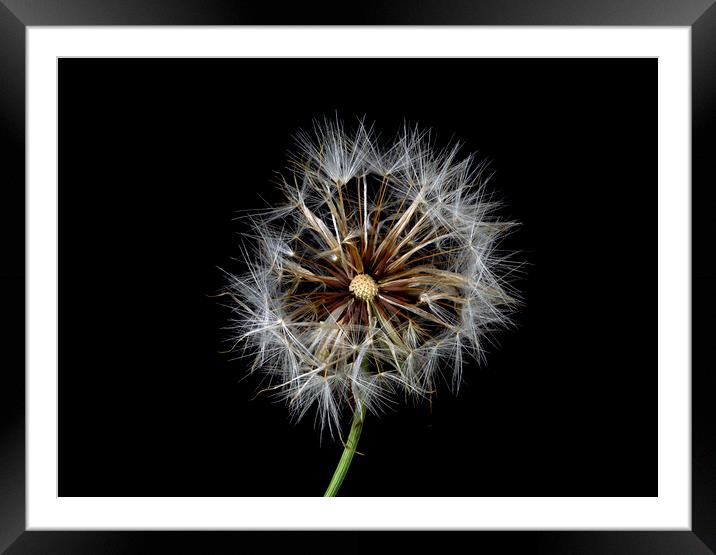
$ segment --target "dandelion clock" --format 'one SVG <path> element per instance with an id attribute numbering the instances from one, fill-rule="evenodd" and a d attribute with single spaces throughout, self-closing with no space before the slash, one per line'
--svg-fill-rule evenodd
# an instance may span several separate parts
<path id="1" fill-rule="evenodd" d="M 342 442 L 345 448 L 324 496 L 336 496 L 353 458 L 365 420 L 406 399 L 427 399 L 442 386 L 458 392 L 466 356 L 482 362 L 488 335 L 508 325 L 518 300 L 507 279 L 515 267 L 510 254 L 499 250 L 499 242 L 516 224 L 498 217 L 499 201 L 488 188 L 484 162 L 459 157 L 459 145 L 436 150 L 427 130 L 407 126 L 395 139 L 385 141 L 375 128 L 360 122 L 351 130 L 335 119 L 316 123 L 310 132 L 299 132 L 280 184 L 283 202 L 244 215 L 250 228 L 242 247 L 244 274 L 231 275 L 224 295 L 231 297 L 232 352 L 251 359 L 250 372 L 264 374 L 265 383 L 261 391 L 285 402 L 292 419 L 314 418 L 320 433 Z"/>

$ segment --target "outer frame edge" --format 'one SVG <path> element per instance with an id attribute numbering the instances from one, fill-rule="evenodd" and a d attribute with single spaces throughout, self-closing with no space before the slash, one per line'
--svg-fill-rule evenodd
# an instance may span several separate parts
<path id="1" fill-rule="evenodd" d="M 713 371 L 713 357 L 716 353 L 712 336 L 713 324 L 712 316 L 716 308 L 716 263 L 713 256 L 712 242 L 716 232 L 712 210 L 716 196 L 713 191 L 713 185 L 716 181 L 716 165 L 713 160 L 716 149 L 716 4 L 712 4 L 692 25 L 692 416 L 692 529 L 705 544 L 716 552 L 716 423 L 713 416 L 713 396 L 716 391 L 716 375 Z"/>
<path id="2" fill-rule="evenodd" d="M 3 159 L 0 175 L 0 251 L 3 255 L 0 275 L 0 324 L 2 331 L 4 362 L 0 376 L 0 390 L 5 393 L 0 408 L 0 553 L 25 531 L 25 363 L 24 340 L 25 262 L 24 258 L 25 174 L 25 25 L 4 5 L 0 3 L 0 74 L 2 78 L 0 89 L 0 149 Z"/>
<path id="3" fill-rule="evenodd" d="M 0 552 L 12 544 L 9 553 L 63 552 L 70 545 L 73 553 L 96 553 L 121 547 L 129 552 L 145 548 L 155 542 L 159 546 L 175 543 L 180 552 L 213 545 L 219 541 L 234 552 L 239 542 L 273 543 L 293 545 L 302 538 L 308 540 L 307 545 L 343 545 L 342 550 L 350 552 L 359 545 L 366 547 L 384 543 L 388 534 L 401 543 L 430 544 L 444 547 L 450 538 L 440 533 L 416 533 L 411 540 L 402 533 L 353 532 L 289 533 L 84 532 L 25 532 L 24 363 L 22 376 L 1 377 L 12 386 L 4 390 L 20 396 L 3 409 L 8 411 L 7 422 L 16 428 L 0 437 L 3 478 L 0 482 Z M 708 554 L 716 547 L 716 453 L 714 424 L 709 421 L 709 392 L 716 390 L 716 379 L 694 358 L 693 497 L 693 532 L 503 532 L 470 533 L 470 543 L 506 546 L 516 543 L 536 547 L 532 552 L 571 553 L 578 547 L 581 553 L 683 553 Z M 31 8 L 19 10 L 16 0 L 5 0 L 0 6 L 0 72 L 6 80 L 4 93 L 0 99 L 0 116 L 6 118 L 7 130 L 0 138 L 4 153 L 12 153 L 2 171 L 16 189 L 5 206 L 21 215 L 24 236 L 24 193 L 18 196 L 17 187 L 24 191 L 25 113 L 25 24 L 157 24 L 157 18 L 174 25 L 188 17 L 179 9 L 172 17 L 170 3 L 152 2 L 154 16 L 141 12 L 117 14 L 108 9 L 101 18 L 74 0 L 70 10 L 58 14 L 57 1 L 30 3 Z M 716 183 L 716 166 L 710 161 L 716 130 L 716 73 L 713 69 L 716 58 L 716 3 L 700 2 L 707 9 L 694 19 L 695 3 L 690 3 L 678 18 L 671 15 L 656 23 L 639 22 L 630 16 L 618 23 L 606 23 L 598 17 L 584 24 L 645 24 L 684 25 L 693 20 L 692 37 L 693 182 L 701 188 L 693 187 L 694 198 L 700 198 L 708 183 Z M 694 204 L 693 287 L 702 307 L 694 310 L 694 324 L 716 308 L 716 275 L 713 263 L 700 259 L 697 253 L 702 252 L 699 236 L 714 237 L 715 225 L 703 218 L 704 201 Z M 5 291 L 24 286 L 24 257 L 22 264 L 13 271 L 2 270 L 0 277 Z M 208 18 L 230 17 L 224 24 L 257 23 L 261 16 L 238 17 L 235 7 L 231 18 L 228 9 L 207 10 Z M 4 310 L 2 320 L 14 336 L 23 316 L 10 301 L 11 310 Z M 495 17 L 476 10 L 462 24 L 494 24 Z M 410 18 L 388 15 L 388 24 L 411 24 Z M 706 345 L 696 332 L 694 343 L 699 357 L 705 352 Z M 457 12 L 431 20 L 436 24 L 455 19 Z M 533 20 L 501 24 L 540 24 Z M 333 541 L 326 541 L 331 534 L 341 535 Z M 22 207 L 18 207 L 17 198 L 22 198 Z M 14 342 L 18 350 L 24 342 Z M 22 21 L 12 13 L 20 13 Z"/>

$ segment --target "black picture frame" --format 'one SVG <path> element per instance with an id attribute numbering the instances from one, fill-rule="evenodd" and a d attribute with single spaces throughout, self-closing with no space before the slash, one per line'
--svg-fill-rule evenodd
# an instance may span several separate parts
<path id="1" fill-rule="evenodd" d="M 166 0 L 112 2 L 72 0 L 2 0 L 0 7 L 0 108 L 2 159 L 0 166 L 0 233 L 2 264 L 0 271 L 0 311 L 5 359 L 0 376 L 0 389 L 4 394 L 0 409 L 0 550 L 9 553 L 122 553 L 127 552 L 234 553 L 255 543 L 270 551 L 288 547 L 324 552 L 357 552 L 399 541 L 403 551 L 417 547 L 426 550 L 467 542 L 475 551 L 494 552 L 564 553 L 695 554 L 716 553 L 716 423 L 710 399 L 716 383 L 708 355 L 714 349 L 707 318 L 716 310 L 716 267 L 710 246 L 715 230 L 713 217 L 709 214 L 716 173 L 716 8 L 712 0 L 644 0 L 591 2 L 587 0 L 491 1 L 473 3 L 462 0 L 426 0 L 410 7 L 378 0 L 347 4 L 340 8 L 325 2 L 300 3 L 278 8 L 272 3 L 231 2 L 216 0 L 187 0 L 180 3 Z M 416 532 L 141 532 L 26 531 L 25 517 L 25 292 L 25 34 L 27 26 L 121 25 L 263 25 L 267 24 L 434 25 L 586 25 L 689 26 L 692 32 L 692 299 L 692 398 L 692 526 L 691 531 L 524 531 L 428 533 Z"/>

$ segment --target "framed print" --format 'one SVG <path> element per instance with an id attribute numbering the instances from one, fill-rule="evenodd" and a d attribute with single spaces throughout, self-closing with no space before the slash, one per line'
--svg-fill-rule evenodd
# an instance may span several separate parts
<path id="1" fill-rule="evenodd" d="M 705 3 L 664 5 L 658 13 L 635 2 L 620 10 L 583 6 L 578 15 L 555 3 L 506 9 L 426 4 L 409 15 L 377 2 L 350 16 L 285 12 L 275 16 L 264 8 L 179 7 L 159 2 L 129 10 L 47 3 L 28 6 L 8 1 L 2 6 L 5 194 L 7 346 L 19 359 L 3 374 L 13 401 L 5 408 L 2 548 L 11 553 L 174 551 L 230 552 L 247 540 L 271 546 L 340 544 L 356 551 L 384 541 L 435 549 L 454 538 L 487 549 L 510 547 L 542 553 L 711 553 L 715 548 L 712 438 L 709 396 L 714 384 L 704 357 L 708 343 L 700 323 L 713 305 L 713 262 L 703 253 L 713 232 L 705 183 L 712 176 L 714 8 Z"/>

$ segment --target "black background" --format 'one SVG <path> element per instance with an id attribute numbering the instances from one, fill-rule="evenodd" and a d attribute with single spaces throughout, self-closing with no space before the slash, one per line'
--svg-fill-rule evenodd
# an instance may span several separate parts
<path id="1" fill-rule="evenodd" d="M 245 379 L 245 365 L 221 353 L 228 313 L 212 295 L 225 283 L 218 267 L 236 271 L 241 224 L 233 219 L 237 210 L 265 205 L 260 197 L 270 199 L 275 172 L 283 169 L 292 134 L 315 118 L 337 113 L 348 121 L 365 114 L 389 135 L 407 119 L 433 129 L 439 145 L 455 138 L 493 163 L 493 186 L 508 205 L 503 214 L 524 224 L 505 246 L 521 250 L 527 277 L 519 284 L 526 301 L 515 330 L 499 333 L 484 368 L 469 367 L 458 398 L 442 391 L 432 402 L 368 420 L 342 495 L 613 496 L 657 495 L 656 259 L 656 60 L 315 59 L 311 60 L 64 60 L 59 61 L 59 325 L 59 495 L 64 496 L 183 496 L 322 495 L 342 446 L 319 438 L 310 419 L 295 426 L 288 423 L 286 408 L 255 394 L 257 382 Z"/>

